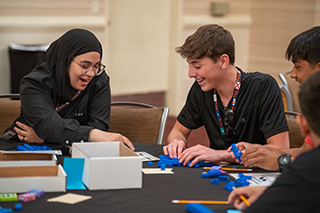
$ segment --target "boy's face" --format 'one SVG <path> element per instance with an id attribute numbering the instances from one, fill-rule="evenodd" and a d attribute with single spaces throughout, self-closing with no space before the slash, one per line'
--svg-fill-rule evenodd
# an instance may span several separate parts
<path id="1" fill-rule="evenodd" d="M 216 63 L 211 59 L 207 57 L 205 57 L 201 59 L 193 59 L 187 58 L 187 63 L 189 64 L 188 75 L 190 78 L 194 78 L 198 83 L 203 91 L 208 91 L 212 89 L 217 87 L 219 85 L 219 81 L 220 77 L 222 74 L 219 64 L 219 62 L 220 58 Z"/>
<path id="2" fill-rule="evenodd" d="M 311 66 L 309 62 L 305 60 L 299 59 L 292 63 L 294 64 L 294 65 L 291 71 L 290 77 L 294 79 L 299 83 L 299 88 L 303 82 L 311 75 L 320 69 L 320 63 L 315 66 Z"/>

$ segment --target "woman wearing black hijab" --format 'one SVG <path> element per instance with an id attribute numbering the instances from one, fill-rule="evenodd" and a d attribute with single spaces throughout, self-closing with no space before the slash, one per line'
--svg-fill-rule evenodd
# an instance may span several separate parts
<path id="1" fill-rule="evenodd" d="M 14 136 L 20 139 L 21 141 L 43 143 L 45 141 L 51 143 L 58 143 L 86 141 L 94 142 L 103 141 L 119 141 L 127 144 L 130 148 L 134 149 L 132 143 L 125 137 L 116 133 L 108 133 L 110 114 L 111 99 L 108 75 L 104 72 L 105 66 L 101 64 L 102 52 L 102 47 L 95 35 L 88 31 L 83 29 L 72 29 L 51 44 L 46 53 L 46 61 L 37 67 L 22 79 L 20 87 L 21 109 L 21 114 L 13 126 L 9 129 L 14 129 L 17 134 Z"/>

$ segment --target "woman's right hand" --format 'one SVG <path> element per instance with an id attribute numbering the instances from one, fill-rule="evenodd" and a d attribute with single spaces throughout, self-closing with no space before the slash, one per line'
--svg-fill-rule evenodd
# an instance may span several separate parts
<path id="1" fill-rule="evenodd" d="M 92 129 L 89 134 L 89 142 L 109 142 L 118 141 L 127 145 L 133 150 L 135 150 L 135 148 L 129 139 L 122 135 L 118 133 L 107 132 L 97 129 Z"/>
<path id="2" fill-rule="evenodd" d="M 17 120 L 16 125 L 19 127 L 14 127 L 14 131 L 16 132 L 19 139 L 20 140 L 23 142 L 32 143 L 43 143 L 44 141 L 34 132 L 33 128 L 18 121 Z"/>

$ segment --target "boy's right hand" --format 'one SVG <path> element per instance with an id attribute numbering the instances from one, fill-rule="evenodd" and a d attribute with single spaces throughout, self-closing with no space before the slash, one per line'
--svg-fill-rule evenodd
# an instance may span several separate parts
<path id="1" fill-rule="evenodd" d="M 186 148 L 186 143 L 184 141 L 180 140 L 174 140 L 174 141 L 163 147 L 163 151 L 165 155 L 169 155 L 171 159 L 172 158 L 178 158 L 180 159 L 182 153 Z"/>

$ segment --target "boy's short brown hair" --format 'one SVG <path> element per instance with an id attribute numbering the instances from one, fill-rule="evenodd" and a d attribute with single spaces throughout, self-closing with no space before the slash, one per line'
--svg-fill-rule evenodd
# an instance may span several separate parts
<path id="1" fill-rule="evenodd" d="M 176 48 L 176 52 L 180 54 L 184 58 L 200 59 L 206 57 L 210 57 L 215 63 L 221 55 L 226 54 L 229 56 L 229 63 L 234 65 L 235 57 L 235 45 L 234 40 L 230 32 L 222 27 L 218 25 L 214 24 L 206 25 L 199 27 L 196 32 L 188 37 L 185 42 L 182 46 Z"/>

